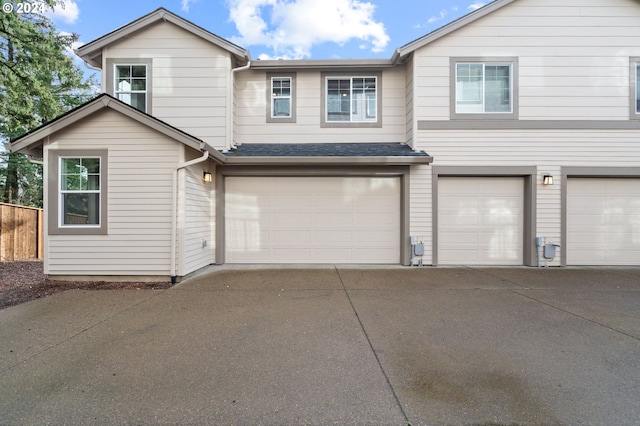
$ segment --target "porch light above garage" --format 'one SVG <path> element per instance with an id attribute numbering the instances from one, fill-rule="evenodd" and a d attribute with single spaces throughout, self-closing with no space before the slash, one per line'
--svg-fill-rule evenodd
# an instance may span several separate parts
<path id="1" fill-rule="evenodd" d="M 212 173 L 208 171 L 204 170 L 206 171 L 203 171 L 203 181 L 206 182 L 212 182 Z"/>
<path id="2" fill-rule="evenodd" d="M 553 185 L 553 176 L 549 174 L 543 174 L 542 179 L 543 186 L 544 185 Z"/>

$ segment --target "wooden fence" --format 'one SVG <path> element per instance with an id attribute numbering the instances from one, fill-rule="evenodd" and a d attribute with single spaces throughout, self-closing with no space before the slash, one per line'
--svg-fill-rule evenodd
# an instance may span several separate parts
<path id="1" fill-rule="evenodd" d="M 44 236 L 43 209 L 0 203 L 0 261 L 13 261 L 22 260 L 43 259 Z"/>

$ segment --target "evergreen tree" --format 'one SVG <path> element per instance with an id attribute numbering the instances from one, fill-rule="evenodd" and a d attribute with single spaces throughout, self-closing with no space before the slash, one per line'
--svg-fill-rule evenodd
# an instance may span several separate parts
<path id="1" fill-rule="evenodd" d="M 53 119 L 86 101 L 92 96 L 93 78 L 85 79 L 82 71 L 66 52 L 77 39 L 77 35 L 65 35 L 58 32 L 51 20 L 41 13 L 42 0 L 23 0 L 22 3 L 32 3 L 33 8 L 24 7 L 25 11 L 33 9 L 32 13 L 0 13 L 0 142 L 7 142 Z M 23 205 L 42 206 L 42 166 L 30 163 L 23 154 L 3 152 L 0 158 L 0 201 Z M 44 0 L 49 10 L 57 4 L 64 5 L 61 0 Z"/>

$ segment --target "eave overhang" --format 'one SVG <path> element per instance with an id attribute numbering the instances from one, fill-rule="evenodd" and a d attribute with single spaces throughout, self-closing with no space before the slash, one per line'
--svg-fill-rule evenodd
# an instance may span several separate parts
<path id="1" fill-rule="evenodd" d="M 107 108 L 118 112 L 138 122 L 196 150 L 209 152 L 210 157 L 221 164 L 225 161 L 224 155 L 208 145 L 203 141 L 180 130 L 150 115 L 144 113 L 106 94 L 102 94 L 92 100 L 33 130 L 5 145 L 11 152 L 19 152 L 31 155 L 41 154 L 43 144 L 48 137 L 74 124 L 99 111 Z"/>

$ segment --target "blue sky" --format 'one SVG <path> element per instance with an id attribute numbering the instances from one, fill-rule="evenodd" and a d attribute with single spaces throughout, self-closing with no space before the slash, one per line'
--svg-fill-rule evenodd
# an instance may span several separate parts
<path id="1" fill-rule="evenodd" d="M 287 58 L 291 59 L 390 58 L 395 49 L 440 27 L 490 2 L 492 0 L 164 0 L 65 0 L 65 10 L 59 9 L 51 16 L 60 31 L 79 34 L 79 44 L 89 42 L 162 6 L 171 11 L 219 36 L 232 41 L 249 50 L 253 59 Z"/>

